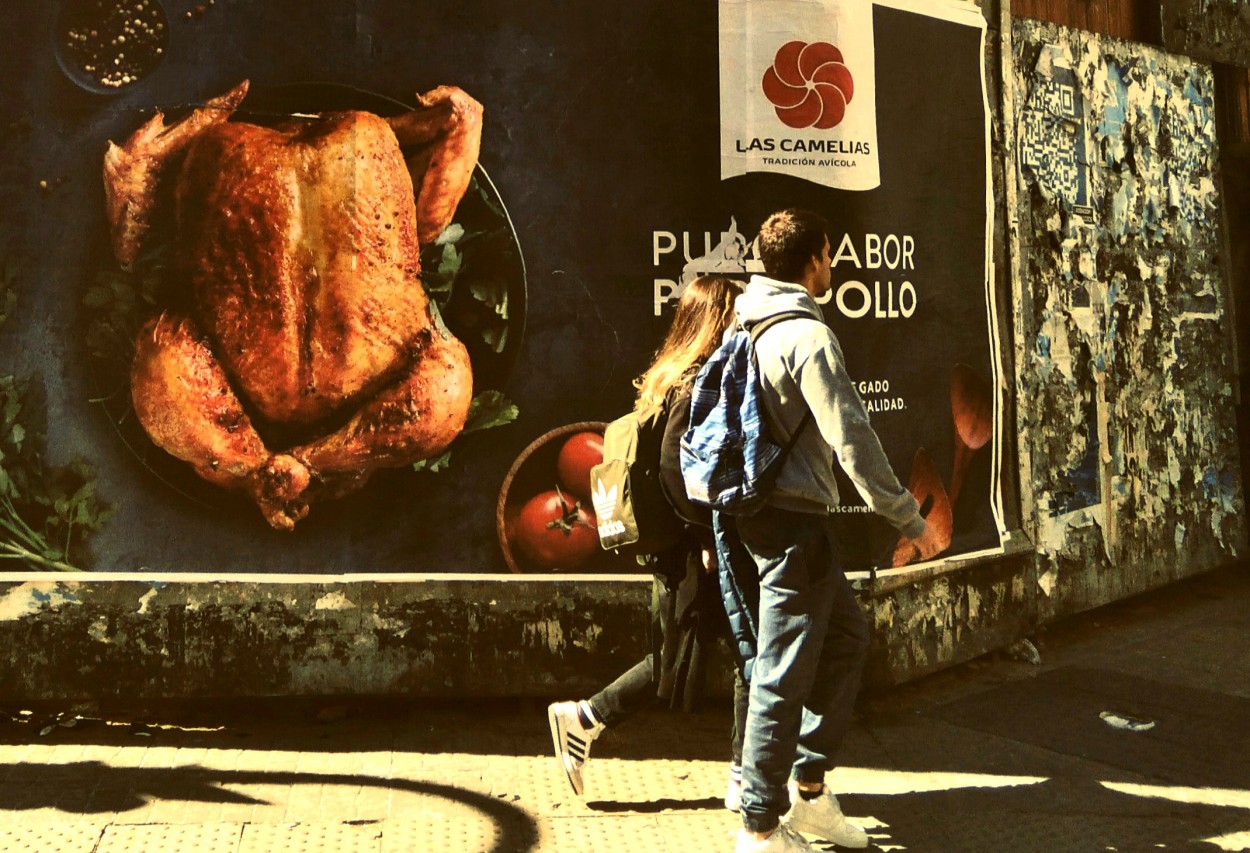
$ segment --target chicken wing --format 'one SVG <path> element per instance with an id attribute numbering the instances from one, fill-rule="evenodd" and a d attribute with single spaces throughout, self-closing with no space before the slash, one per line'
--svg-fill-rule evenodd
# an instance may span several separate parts
<path id="1" fill-rule="evenodd" d="M 207 128 L 227 120 L 247 93 L 249 82 L 245 80 L 228 92 L 207 102 L 184 118 L 168 126 L 164 122 L 164 115 L 159 111 L 121 146 L 110 141 L 105 155 L 103 173 L 107 212 L 114 255 L 123 269 L 130 269 L 139 255 L 145 237 L 151 229 L 153 212 L 156 208 L 162 178 L 173 169 L 190 142 Z"/>

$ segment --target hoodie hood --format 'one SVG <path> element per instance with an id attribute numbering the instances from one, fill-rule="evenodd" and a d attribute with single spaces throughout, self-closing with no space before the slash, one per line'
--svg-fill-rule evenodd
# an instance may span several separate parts
<path id="1" fill-rule="evenodd" d="M 753 324 L 776 314 L 799 310 L 809 314 L 814 319 L 824 322 L 823 313 L 814 299 L 801 285 L 779 281 L 760 275 L 752 275 L 748 286 L 735 302 L 735 311 L 740 321 L 745 324 Z"/>

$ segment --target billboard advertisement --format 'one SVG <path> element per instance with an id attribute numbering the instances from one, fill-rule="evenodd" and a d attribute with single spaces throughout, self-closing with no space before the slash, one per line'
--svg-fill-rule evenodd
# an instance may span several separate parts
<path id="1" fill-rule="evenodd" d="M 11 568 L 265 573 L 631 571 L 632 563 L 578 546 L 541 564 L 516 547 L 519 524 L 581 523 L 550 496 L 576 495 L 597 432 L 632 405 L 633 383 L 657 347 L 682 286 L 701 271 L 746 275 L 756 268 L 753 233 L 773 209 L 808 206 L 830 220 L 835 284 L 824 309 L 898 475 L 950 529 L 950 556 L 997 548 L 1002 524 L 997 476 L 999 378 L 988 275 L 988 117 L 982 68 L 984 21 L 970 5 L 791 0 L 517 6 L 492 0 L 414 5 L 393 0 L 73 0 L 24 6 L 6 18 L 3 160 L 2 243 L 0 550 Z M 844 510 L 862 567 L 908 562 L 889 535 L 849 499 Z"/>

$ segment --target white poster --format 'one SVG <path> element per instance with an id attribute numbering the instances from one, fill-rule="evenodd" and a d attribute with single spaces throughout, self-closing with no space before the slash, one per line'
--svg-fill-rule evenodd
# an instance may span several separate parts
<path id="1" fill-rule="evenodd" d="M 879 185 L 873 15 L 872 0 L 720 0 L 720 28 L 721 178 L 725 179 L 754 172 L 786 174 L 836 189 L 871 190 Z"/>

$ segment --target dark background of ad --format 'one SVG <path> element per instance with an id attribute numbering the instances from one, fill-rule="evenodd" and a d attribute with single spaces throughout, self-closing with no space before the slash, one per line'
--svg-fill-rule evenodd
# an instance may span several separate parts
<path id="1" fill-rule="evenodd" d="M 653 279 L 679 276 L 681 258 L 661 270 L 651 262 L 655 230 L 719 235 L 733 215 L 749 240 L 766 214 L 782 206 L 811 206 L 862 243 L 862 232 L 912 234 L 916 241 L 918 310 L 909 321 L 874 321 L 868 334 L 826 311 L 844 344 L 853 376 L 886 375 L 908 411 L 874 417 L 904 483 L 915 446 L 928 446 L 940 471 L 949 472 L 951 434 L 946 374 L 960 360 L 990 375 L 984 299 L 985 149 L 978 32 L 909 13 L 877 9 L 877 118 L 883 187 L 868 193 L 836 192 L 790 178 L 751 176 L 720 182 L 717 11 L 715 3 L 541 4 L 286 0 L 218 0 L 201 16 L 184 17 L 195 3 L 166 0 L 172 36 L 165 63 L 151 76 L 114 97 L 80 91 L 60 72 L 53 54 L 54 5 L 27 1 L 0 18 L 3 136 L 0 140 L 0 231 L 4 253 L 19 264 L 16 309 L 0 336 L 0 371 L 30 378 L 46 399 L 48 458 L 60 463 L 82 458 L 96 470 L 98 493 L 116 512 L 92 541 L 93 569 L 212 572 L 505 571 L 494 527 L 499 487 L 517 454 L 541 433 L 569 422 L 612 419 L 631 406 L 633 378 L 645 367 L 668 322 L 653 314 Z M 107 245 L 100 168 L 107 139 L 121 142 L 159 106 L 169 111 L 217 95 L 246 77 L 259 89 L 301 82 L 343 83 L 403 101 L 438 84 L 459 85 L 485 105 L 481 159 L 511 217 L 527 268 L 526 326 L 503 390 L 521 409 L 516 423 L 458 439 L 446 472 L 381 471 L 360 493 L 317 505 L 291 535 L 270 531 L 251 502 L 142 465 L 100 404 L 87 364 L 83 295 Z M 976 519 L 957 551 L 997 545 L 988 503 L 989 448 L 978 455 L 964 489 Z M 633 568 L 611 559 L 595 567 Z"/>
<path id="2" fill-rule="evenodd" d="M 865 234 L 912 236 L 915 244 L 915 269 L 857 269 L 850 263 L 836 264 L 831 278 L 834 293 L 847 279 L 862 282 L 871 291 L 879 280 L 883 303 L 891 281 L 896 294 L 903 281 L 911 281 L 918 297 L 911 317 L 848 319 L 831 300 L 824 305 L 824 315 L 842 344 L 850 375 L 856 380 L 889 380 L 888 394 L 864 394 L 864 399 L 903 398 L 905 410 L 873 412 L 871 420 L 901 482 L 907 487 L 915 449 L 925 447 L 949 489 L 954 443 L 949 376 L 955 364 L 967 364 L 991 388 L 993 381 L 985 282 L 987 115 L 982 95 L 980 32 L 973 28 L 878 6 L 874 15 L 876 45 L 877 128 L 882 184 L 867 192 L 834 191 L 790 176 L 751 175 L 724 182 L 724 205 L 738 213 L 739 229 L 750 238 L 769 212 L 787 206 L 807 207 L 822 214 L 831 225 L 831 254 L 836 255 L 841 234 L 849 235 L 860 260 L 866 264 Z M 955 534 L 947 554 L 965 553 L 999 545 L 990 500 L 991 446 L 987 445 L 972 457 L 954 511 Z M 899 535 L 877 516 L 852 512 L 839 515 L 846 564 L 855 570 L 887 565 Z M 850 481 L 839 472 L 840 495 L 846 508 L 864 505 Z M 848 307 L 862 304 L 856 296 Z"/>

